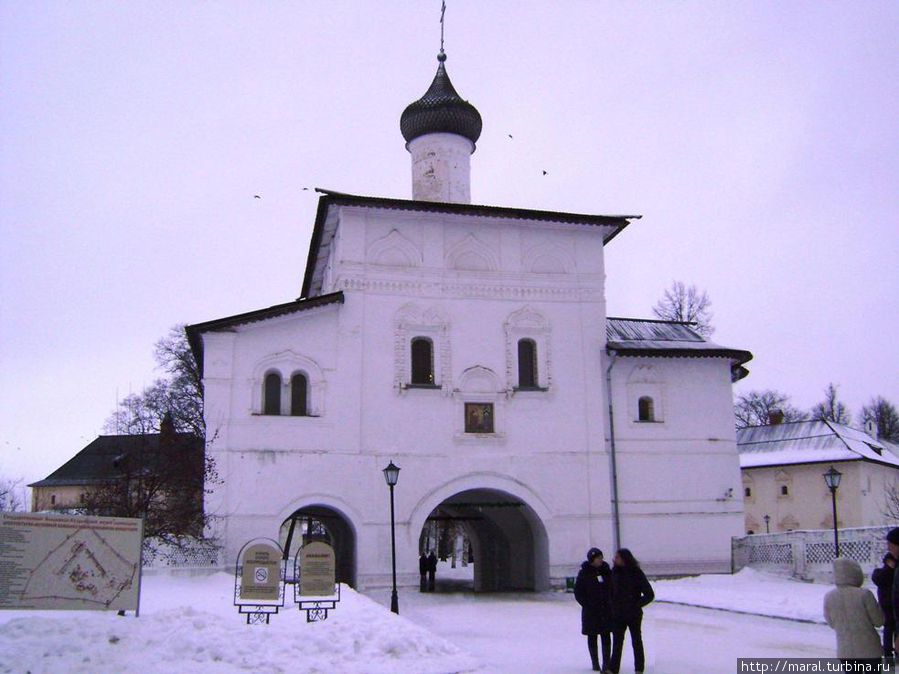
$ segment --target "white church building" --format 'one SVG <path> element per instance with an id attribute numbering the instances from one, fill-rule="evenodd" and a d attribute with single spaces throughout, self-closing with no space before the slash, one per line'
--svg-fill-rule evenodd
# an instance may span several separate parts
<path id="1" fill-rule="evenodd" d="M 574 574 L 588 547 L 631 547 L 650 574 L 730 572 L 731 537 L 743 533 L 743 503 L 732 407 L 732 382 L 748 374 L 743 367 L 752 354 L 707 342 L 686 324 L 606 316 L 604 250 L 635 216 L 603 216 L 470 204 L 470 159 L 481 131 L 481 116 L 452 87 L 441 51 L 436 75 L 427 93 L 404 110 L 400 125 L 412 162 L 412 199 L 376 198 L 321 190 L 300 299 L 187 327 L 188 337 L 204 373 L 206 430 L 221 479 L 206 501 L 229 564 L 245 542 L 259 535 L 284 540 L 291 517 L 323 528 L 336 547 L 340 579 L 360 588 L 387 586 L 391 575 L 390 495 L 381 471 L 391 460 L 402 469 L 395 489 L 397 564 L 400 585 L 417 584 L 422 533 L 434 519 L 459 521 L 472 545 L 475 590 L 546 589 Z"/>

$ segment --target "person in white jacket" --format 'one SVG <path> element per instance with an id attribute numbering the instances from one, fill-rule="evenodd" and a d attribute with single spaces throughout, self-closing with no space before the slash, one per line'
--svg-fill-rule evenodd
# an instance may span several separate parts
<path id="1" fill-rule="evenodd" d="M 824 617 L 827 623 L 837 634 L 837 658 L 854 662 L 863 661 L 880 662 L 882 655 L 880 639 L 876 628 L 883 625 L 884 617 L 876 598 L 870 590 L 862 588 L 864 577 L 861 567 L 856 561 L 845 558 L 838 558 L 833 561 L 835 589 L 828 592 L 824 599 Z"/>

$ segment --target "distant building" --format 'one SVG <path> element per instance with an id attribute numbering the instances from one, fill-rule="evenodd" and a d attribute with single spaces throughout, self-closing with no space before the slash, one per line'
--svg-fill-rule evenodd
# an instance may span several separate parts
<path id="1" fill-rule="evenodd" d="M 29 485 L 32 489 L 32 511 L 77 510 L 85 507 L 91 500 L 91 492 L 127 480 L 135 483 L 159 455 L 161 433 L 152 434 L 99 436 L 64 464 L 45 478 Z M 192 460 L 203 456 L 203 441 L 190 434 L 175 433 L 172 440 L 177 444 L 179 452 L 188 452 Z M 197 484 L 197 497 L 202 503 L 202 479 Z"/>
<path id="2" fill-rule="evenodd" d="M 651 573 L 675 574 L 730 571 L 731 537 L 742 532 L 739 465 L 733 423 L 732 382 L 744 376 L 751 353 L 709 343 L 684 323 L 606 317 L 604 258 L 608 244 L 637 216 L 581 214 L 470 204 L 470 159 L 481 131 L 481 115 L 452 88 L 441 52 L 436 76 L 426 94 L 403 112 L 400 125 L 412 163 L 412 200 L 321 192 L 300 299 L 186 328 L 203 373 L 206 428 L 223 483 L 212 487 L 208 507 L 230 563 L 245 542 L 260 535 L 286 541 L 294 521 L 321 522 L 337 550 L 339 579 L 361 588 L 388 585 L 392 560 L 388 492 L 381 470 L 393 459 L 403 470 L 396 488 L 397 567 L 400 584 L 418 584 L 418 558 L 434 522 L 460 522 L 473 548 L 475 590 L 540 589 L 565 583 L 591 545 L 632 547 Z"/>
<path id="3" fill-rule="evenodd" d="M 737 430 L 737 444 L 740 455 L 746 533 L 772 533 L 803 529 L 829 529 L 833 527 L 831 495 L 822 475 L 832 466 L 843 475 L 837 493 L 839 527 L 877 526 L 890 523 L 885 513 L 888 488 L 899 480 L 899 448 L 858 430 L 828 421 L 801 421 L 743 428 Z"/>

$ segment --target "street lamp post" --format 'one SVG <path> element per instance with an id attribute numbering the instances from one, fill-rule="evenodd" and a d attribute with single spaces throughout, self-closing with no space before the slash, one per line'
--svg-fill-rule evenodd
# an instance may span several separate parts
<path id="1" fill-rule="evenodd" d="M 387 467 L 382 470 L 387 484 L 390 490 L 391 537 L 392 553 L 392 584 L 391 611 L 397 614 L 399 613 L 396 574 L 396 558 L 395 525 L 394 488 L 397 483 L 400 469 L 391 461 Z"/>
<path id="2" fill-rule="evenodd" d="M 769 525 L 771 517 L 767 514 L 765 514 L 763 518 L 765 522 L 766 528 L 766 534 L 770 533 L 770 529 Z"/>
<path id="3" fill-rule="evenodd" d="M 839 545 L 837 515 L 836 493 L 841 481 L 842 474 L 831 466 L 829 470 L 823 474 L 824 479 L 827 486 L 831 493 L 832 499 L 833 520 L 834 534 L 834 542 L 835 558 L 839 556 Z"/>

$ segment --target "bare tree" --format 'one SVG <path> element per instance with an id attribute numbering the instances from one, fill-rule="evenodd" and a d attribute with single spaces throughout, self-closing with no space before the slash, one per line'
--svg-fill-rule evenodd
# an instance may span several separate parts
<path id="1" fill-rule="evenodd" d="M 881 396 L 877 396 L 871 400 L 869 404 L 862 407 L 862 422 L 866 424 L 872 420 L 876 425 L 878 437 L 886 440 L 890 442 L 899 443 L 899 413 L 893 404 L 888 401 Z"/>
<path id="2" fill-rule="evenodd" d="M 167 376 L 156 380 L 140 393 L 129 395 L 120 402 L 117 408 L 107 420 L 104 427 L 108 434 L 141 434 L 158 432 L 165 415 L 170 414 L 176 429 L 180 432 L 192 433 L 198 437 L 204 437 L 202 377 L 197 363 L 187 341 L 184 325 L 177 325 L 155 344 L 154 356 L 158 367 L 166 372 Z"/>
<path id="3" fill-rule="evenodd" d="M 843 402 L 839 400 L 837 391 L 838 386 L 830 382 L 825 389 L 825 398 L 811 409 L 810 414 L 811 418 L 818 420 L 830 421 L 844 425 L 849 425 L 851 422 L 851 415 L 847 407 Z"/>
<path id="4" fill-rule="evenodd" d="M 0 477 L 0 512 L 18 512 L 24 510 L 24 502 L 21 494 L 23 479 L 16 479 Z"/>
<path id="5" fill-rule="evenodd" d="M 698 290 L 694 284 L 688 287 L 681 281 L 674 281 L 670 287 L 664 291 L 662 298 L 653 306 L 652 310 L 656 317 L 663 320 L 696 323 L 694 329 L 704 337 L 709 337 L 714 331 L 711 321 L 713 317 L 711 310 L 711 300 L 706 292 Z"/>
<path id="6" fill-rule="evenodd" d="M 782 414 L 782 421 L 789 422 L 802 420 L 807 416 L 802 411 L 790 404 L 790 395 L 774 390 L 769 389 L 761 391 L 754 390 L 738 396 L 734 406 L 735 419 L 737 428 L 743 428 L 749 426 L 768 425 L 775 416 Z"/>

